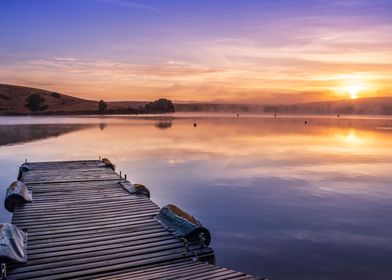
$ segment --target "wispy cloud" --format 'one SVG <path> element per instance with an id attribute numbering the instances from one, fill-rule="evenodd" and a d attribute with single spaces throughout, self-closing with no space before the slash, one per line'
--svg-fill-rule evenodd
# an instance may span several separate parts
<path id="1" fill-rule="evenodd" d="M 26 65 L 33 67 L 38 70 L 49 70 L 62 71 L 65 73 L 94 74 L 111 76 L 115 74 L 123 76 L 126 78 L 131 76 L 135 78 L 137 77 L 143 80 L 164 79 L 172 79 L 176 80 L 184 78 L 189 79 L 196 79 L 208 75 L 222 72 L 225 70 L 202 65 L 191 64 L 179 61 L 169 61 L 156 64 L 143 64 L 127 63 L 118 61 L 99 59 L 81 59 L 70 57 L 56 57 L 54 58 L 29 60 L 22 62 Z"/>
<path id="2" fill-rule="evenodd" d="M 331 14 L 321 15 L 310 13 L 289 15 L 283 20 L 279 17 L 268 17 L 262 21 L 245 21 L 237 31 L 219 34 L 214 33 L 214 28 L 208 29 L 206 34 L 193 35 L 194 30 L 199 34 L 199 25 L 196 30 L 190 23 L 184 30 L 168 26 L 173 32 L 162 32 L 163 23 L 159 20 L 143 31 L 154 30 L 154 33 L 126 31 L 120 39 L 110 38 L 104 51 L 99 50 L 88 56 L 70 51 L 56 52 L 50 55 L 12 52 L 0 47 L 0 82 L 15 83 L 42 83 L 55 81 L 68 92 L 94 98 L 101 98 L 108 94 L 114 99 L 142 99 L 164 96 L 171 97 L 176 100 L 231 100 L 288 101 L 312 101 L 329 99 L 344 98 L 346 86 L 359 85 L 366 89 L 362 96 L 383 95 L 392 96 L 392 83 L 390 78 L 392 73 L 392 25 L 387 21 L 375 19 L 372 15 L 342 14 Z M 124 9 L 144 9 L 148 11 L 159 11 L 156 7 L 144 5 L 148 1 L 136 0 L 89 0 L 104 5 L 111 5 Z M 62 91 L 56 87 L 52 90 Z"/>
<path id="3" fill-rule="evenodd" d="M 156 12 L 161 10 L 153 6 L 142 4 L 137 3 L 124 0 L 95 0 L 95 2 L 98 2 L 110 5 L 132 8 L 137 9 L 142 9 L 147 10 L 154 11 Z"/>

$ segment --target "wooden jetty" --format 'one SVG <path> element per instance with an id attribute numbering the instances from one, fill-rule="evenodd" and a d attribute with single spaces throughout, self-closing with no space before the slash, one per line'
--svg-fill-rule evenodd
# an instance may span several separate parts
<path id="1" fill-rule="evenodd" d="M 175 236 L 154 218 L 161 209 L 147 197 L 130 193 L 118 183 L 125 180 L 111 168 L 98 159 L 89 161 L 44 162 L 28 163 L 29 168 L 18 177 L 32 193 L 33 201 L 16 204 L 11 223 L 27 233 L 27 263 L 7 264 L 7 279 L 178 279 L 214 279 L 218 280 L 231 279 L 262 279 L 249 275 L 213 265 L 214 253 L 212 248 L 191 243 L 184 247 L 184 241 Z"/>

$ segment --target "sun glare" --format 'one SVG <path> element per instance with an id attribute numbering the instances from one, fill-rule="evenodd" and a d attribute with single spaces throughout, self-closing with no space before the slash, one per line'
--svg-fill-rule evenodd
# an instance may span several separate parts
<path id="1" fill-rule="evenodd" d="M 346 87 L 345 91 L 346 91 L 351 99 L 355 99 L 358 98 L 358 94 L 363 90 L 363 87 L 359 85 L 352 85 L 347 87 Z"/>

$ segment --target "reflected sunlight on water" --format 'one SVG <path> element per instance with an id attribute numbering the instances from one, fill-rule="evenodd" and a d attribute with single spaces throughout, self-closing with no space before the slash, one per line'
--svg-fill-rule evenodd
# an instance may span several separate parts
<path id="1" fill-rule="evenodd" d="M 160 205 L 174 203 L 198 217 L 212 232 L 212 247 L 217 251 L 217 264 L 276 279 L 353 279 L 371 276 L 376 279 L 386 279 L 392 275 L 392 245 L 391 240 L 392 226 L 389 222 L 392 211 L 392 173 L 392 140 L 392 119 L 318 118 L 306 117 L 308 124 L 304 125 L 305 117 L 276 118 L 253 116 L 229 117 L 184 115 L 163 117 L 115 118 L 82 117 L 40 118 L 0 118 L 0 141 L 1 167 L 0 182 L 4 190 L 16 176 L 17 168 L 27 157 L 29 161 L 92 159 L 102 156 L 110 158 L 123 173 L 127 173 L 131 181 L 147 184 L 152 193 L 152 199 Z M 3 221 L 10 218 L 9 214 L 2 210 Z"/>

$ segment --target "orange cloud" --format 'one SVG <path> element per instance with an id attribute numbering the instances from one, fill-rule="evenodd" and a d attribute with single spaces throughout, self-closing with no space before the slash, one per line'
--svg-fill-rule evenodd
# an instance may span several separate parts
<path id="1" fill-rule="evenodd" d="M 121 100 L 141 100 L 152 99 L 163 96 L 178 100 L 208 101 L 215 100 L 234 102 L 275 102 L 286 103 L 295 101 L 300 102 L 346 98 L 345 88 L 354 86 L 363 89 L 361 96 L 391 95 L 392 82 L 390 78 L 392 73 L 392 27 L 387 25 L 369 25 L 354 29 L 349 26 L 356 24 L 357 19 L 351 18 L 344 19 L 347 26 L 340 26 L 341 22 L 334 24 L 323 24 L 323 17 L 314 25 L 315 18 L 303 17 L 279 24 L 249 27 L 247 38 L 218 38 L 211 40 L 188 40 L 169 47 L 174 51 L 163 60 L 148 63 L 138 63 L 126 57 L 120 59 L 88 57 L 84 58 L 63 56 L 31 59 L 28 55 L 6 54 L 4 50 L 0 53 L 0 58 L 5 58 L 0 64 L 0 82 L 20 84 L 46 88 L 92 99 Z M 168 46 L 162 46 L 162 54 L 167 50 Z"/>

